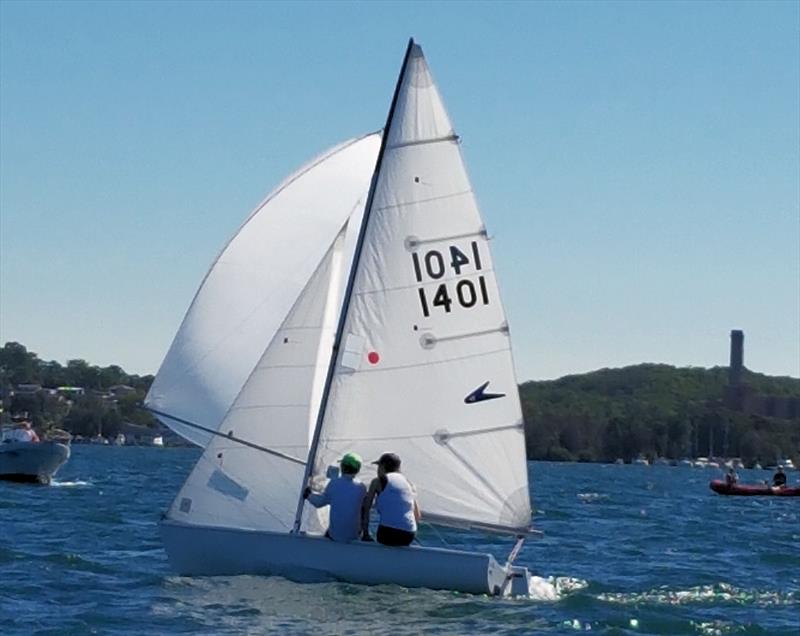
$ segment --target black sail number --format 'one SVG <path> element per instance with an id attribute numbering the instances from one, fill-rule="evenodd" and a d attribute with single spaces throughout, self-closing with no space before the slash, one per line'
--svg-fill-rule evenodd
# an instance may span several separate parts
<path id="1" fill-rule="evenodd" d="M 472 241 L 466 250 L 452 244 L 443 250 L 434 249 L 411 253 L 414 276 L 417 282 L 422 283 L 439 280 L 448 275 L 462 278 L 456 281 L 444 282 L 433 288 L 427 290 L 423 287 L 418 287 L 418 295 L 423 316 L 428 318 L 434 310 L 448 314 L 458 307 L 466 309 L 489 304 L 489 298 L 486 281 L 483 275 L 473 276 L 483 269 L 478 241 Z"/>
<path id="2" fill-rule="evenodd" d="M 416 252 L 411 253 L 414 274 L 417 282 L 424 282 L 426 277 L 433 280 L 441 279 L 446 273 L 448 264 L 455 277 L 469 272 L 465 270 L 471 265 L 475 273 L 483 269 L 479 248 L 477 241 L 472 241 L 467 252 L 454 245 L 449 246 L 446 250 L 442 251 L 435 249 L 428 250 L 422 253 Z"/>

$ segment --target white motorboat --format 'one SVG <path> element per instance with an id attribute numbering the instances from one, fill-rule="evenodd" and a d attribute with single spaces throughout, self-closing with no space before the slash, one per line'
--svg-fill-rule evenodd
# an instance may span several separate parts
<path id="1" fill-rule="evenodd" d="M 4 430 L 0 444 L 0 480 L 34 483 L 49 484 L 55 473 L 70 457 L 70 444 L 59 441 L 43 441 L 39 442 L 14 440 L 12 435 Z"/>
<path id="2" fill-rule="evenodd" d="M 528 594 L 529 573 L 512 563 L 532 531 L 523 424 L 505 314 L 501 303 L 486 231 L 461 157 L 459 143 L 421 50 L 412 40 L 408 46 L 382 137 L 373 134 L 338 146 L 291 176 L 249 217 L 207 273 L 148 393 L 145 404 L 161 421 L 205 450 L 160 524 L 171 567 L 187 575 L 277 574 L 299 581 L 339 580 L 369 584 L 383 583 L 491 594 Z M 390 547 L 372 543 L 336 543 L 323 537 L 328 513 L 303 506 L 305 486 L 323 487 L 330 469 L 346 451 L 374 459 L 389 449 L 402 457 L 404 472 L 415 485 L 424 521 L 513 537 L 513 548 L 502 565 L 490 554 L 416 546 Z"/>

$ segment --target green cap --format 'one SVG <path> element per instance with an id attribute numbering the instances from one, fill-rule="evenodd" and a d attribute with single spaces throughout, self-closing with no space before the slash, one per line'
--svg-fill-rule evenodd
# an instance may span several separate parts
<path id="1" fill-rule="evenodd" d="M 343 468 L 347 468 L 354 472 L 358 472 L 360 470 L 362 463 L 362 459 L 357 453 L 348 452 L 340 459 L 340 464 Z"/>

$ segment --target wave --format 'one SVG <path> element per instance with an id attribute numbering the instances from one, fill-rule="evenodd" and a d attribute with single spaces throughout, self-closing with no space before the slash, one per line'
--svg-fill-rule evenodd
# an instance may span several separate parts
<path id="1" fill-rule="evenodd" d="M 585 503 L 588 503 L 597 501 L 606 500 L 610 499 L 610 495 L 601 493 L 590 492 L 588 493 L 578 493 L 577 495 L 578 499 Z"/>
<path id="2" fill-rule="evenodd" d="M 584 589 L 588 586 L 588 582 L 583 580 L 569 577 L 547 577 L 531 576 L 529 584 L 529 596 L 530 600 L 539 601 L 560 601 L 569 595 Z"/>
<path id="3" fill-rule="evenodd" d="M 696 586 L 685 590 L 673 590 L 663 587 L 643 592 L 603 593 L 596 596 L 598 600 L 626 605 L 645 603 L 678 606 L 685 605 L 731 603 L 738 605 L 749 605 L 761 607 L 792 606 L 800 603 L 800 595 L 794 592 L 788 592 L 740 589 L 726 583 L 719 583 L 711 585 Z"/>

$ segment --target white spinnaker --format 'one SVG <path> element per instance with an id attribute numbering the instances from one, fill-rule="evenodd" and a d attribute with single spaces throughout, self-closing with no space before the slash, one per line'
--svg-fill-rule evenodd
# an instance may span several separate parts
<path id="1" fill-rule="evenodd" d="M 329 396 L 314 468 L 317 475 L 346 451 L 355 451 L 370 460 L 389 450 L 400 455 L 405 473 L 416 486 L 423 516 L 443 521 L 486 524 L 519 531 L 531 525 L 523 425 L 505 315 L 501 304 L 486 234 L 450 122 L 419 46 L 412 45 L 392 118 L 387 127 L 387 143 L 380 166 Z"/>
<path id="2" fill-rule="evenodd" d="M 326 375 L 341 299 L 346 230 L 342 230 L 263 354 L 222 422 L 221 433 L 297 459 L 292 461 L 218 435 L 213 437 L 170 508 L 168 516 L 172 519 L 194 524 L 278 531 L 289 531 L 292 526 L 313 427 L 316 421 L 322 384 Z M 307 529 L 320 529 L 325 522 L 309 505 L 305 520 Z"/>
<path id="3" fill-rule="evenodd" d="M 206 275 L 176 335 L 145 400 L 147 407 L 158 413 L 161 421 L 193 443 L 206 447 L 211 437 L 210 433 L 179 423 L 183 420 L 215 431 L 263 351 L 263 344 L 269 342 L 340 229 L 352 214 L 359 215 L 364 205 L 380 142 L 380 135 L 376 133 L 340 145 L 318 157 L 283 182 L 249 217 L 222 251 Z"/>

